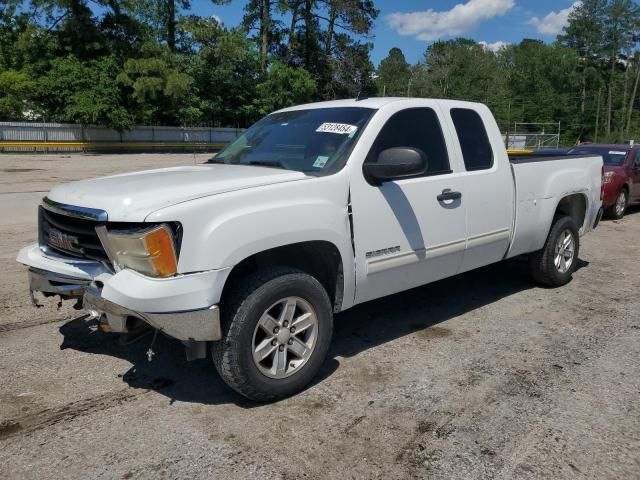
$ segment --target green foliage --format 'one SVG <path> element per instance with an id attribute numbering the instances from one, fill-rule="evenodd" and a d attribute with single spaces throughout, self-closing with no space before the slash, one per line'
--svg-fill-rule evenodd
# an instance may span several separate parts
<path id="1" fill-rule="evenodd" d="M 456 39 L 445 42 L 436 42 L 427 48 L 423 61 L 414 67 L 410 81 L 409 89 L 411 95 L 427 97 L 460 99 L 485 103 L 491 107 L 500 125 L 505 129 L 509 123 L 509 105 L 512 96 L 508 84 L 510 72 L 502 52 L 495 54 L 473 40 L 463 39 Z"/>
<path id="2" fill-rule="evenodd" d="M 584 0 L 571 14 L 565 32 L 557 39 L 564 45 L 575 50 L 580 58 L 580 82 L 577 90 L 579 98 L 580 109 L 581 137 L 592 139 L 605 139 L 609 141 L 621 141 L 629 134 L 632 127 L 632 113 L 637 97 L 633 91 L 629 77 L 630 70 L 637 70 L 637 62 L 627 63 L 626 59 L 633 49 L 637 49 L 640 27 L 640 7 L 631 0 Z"/>
<path id="3" fill-rule="evenodd" d="M 407 62 L 403 53 L 399 48 L 392 48 L 386 58 L 382 60 L 378 69 L 376 81 L 377 92 L 379 95 L 394 96 L 405 96 L 410 86 L 409 81 L 411 78 L 411 69 L 409 63 Z"/>
<path id="4" fill-rule="evenodd" d="M 117 64 L 112 56 L 86 62 L 82 62 L 74 56 L 69 56 L 55 59 L 51 64 L 50 70 L 37 81 L 35 100 L 40 107 L 43 118 L 48 121 L 69 121 L 84 124 L 97 124 L 108 125 L 121 130 L 134 126 L 134 118 L 124 104 L 124 97 L 116 81 Z"/>
<path id="5" fill-rule="evenodd" d="M 254 101 L 256 97 L 256 86 L 260 76 L 259 55 L 254 45 L 241 30 L 228 30 L 212 27 L 207 36 L 201 31 L 199 39 L 200 47 L 199 54 L 191 59 L 189 69 L 194 78 L 203 119 L 207 123 L 219 126 L 243 127 L 255 121 L 257 117 L 254 107 Z"/>
<path id="6" fill-rule="evenodd" d="M 98 124 L 124 129 L 135 124 L 207 125 L 245 127 L 272 110 L 303 102 L 369 95 L 444 97 L 484 102 L 490 106 L 504 131 L 516 122 L 561 122 L 565 141 L 640 138 L 640 49 L 640 7 L 632 0 L 585 0 L 571 13 L 568 26 L 555 44 L 529 39 L 495 52 L 467 38 L 427 44 L 423 60 L 410 66 L 399 48 L 393 48 L 376 70 L 370 60 L 372 26 L 379 13 L 372 0 L 245 0 L 245 14 L 239 28 L 227 28 L 216 19 L 190 14 L 190 0 L 6 0 L 0 3 L 0 118 L 19 121 L 27 116 L 49 120 Z M 223 5 L 231 0 L 210 0 Z"/>
<path id="7" fill-rule="evenodd" d="M 31 106 L 29 100 L 35 87 L 35 82 L 29 79 L 25 73 L 13 70 L 0 71 L 0 119 L 20 119 L 24 113 L 29 111 Z"/>
<path id="8" fill-rule="evenodd" d="M 316 90 L 316 83 L 305 69 L 298 67 L 290 67 L 281 62 L 275 62 L 271 66 L 264 80 L 257 86 L 256 113 L 261 116 L 281 108 L 311 101 Z"/>
<path id="9" fill-rule="evenodd" d="M 139 120 L 143 123 L 152 123 L 185 124 L 190 123 L 199 117 L 200 111 L 194 104 L 194 78 L 182 70 L 181 58 L 164 47 L 151 44 L 144 47 L 142 52 L 145 57 L 134 59 L 128 59 L 124 64 L 122 72 L 116 77 L 116 83 L 122 86 L 127 90 L 140 113 Z"/>

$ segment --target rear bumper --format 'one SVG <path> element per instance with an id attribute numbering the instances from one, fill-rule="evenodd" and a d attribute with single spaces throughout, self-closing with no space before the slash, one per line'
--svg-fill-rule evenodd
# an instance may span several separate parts
<path id="1" fill-rule="evenodd" d="M 63 298 L 81 300 L 83 308 L 109 325 L 109 331 L 127 333 L 128 320 L 134 318 L 142 321 L 170 336 L 183 341 L 213 341 L 221 339 L 220 317 L 218 304 L 222 287 L 228 273 L 227 269 L 202 272 L 161 279 L 147 277 L 129 270 L 113 273 L 97 262 L 79 262 L 61 257 L 52 257 L 34 245 L 21 250 L 17 260 L 29 267 L 29 286 L 32 297 L 34 292 L 40 292 L 46 296 L 59 295 Z"/>

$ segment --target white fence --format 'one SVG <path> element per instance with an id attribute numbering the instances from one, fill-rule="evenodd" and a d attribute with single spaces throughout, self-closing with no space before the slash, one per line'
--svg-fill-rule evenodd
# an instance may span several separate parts
<path id="1" fill-rule="evenodd" d="M 0 122 L 0 149 L 6 151 L 62 150 L 121 149 L 191 149 L 195 148 L 206 149 L 218 149 L 236 139 L 245 130 L 232 128 L 140 126 L 121 132 L 113 129 L 97 126 L 84 126 L 72 124 L 17 122 Z"/>

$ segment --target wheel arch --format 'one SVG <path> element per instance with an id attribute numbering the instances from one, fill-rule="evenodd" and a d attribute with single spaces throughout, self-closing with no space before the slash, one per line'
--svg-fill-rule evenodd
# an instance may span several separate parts
<path id="1" fill-rule="evenodd" d="M 225 282 L 221 296 L 221 302 L 224 306 L 225 299 L 236 285 L 247 275 L 261 269 L 277 266 L 294 268 L 309 274 L 318 280 L 326 290 L 332 303 L 333 310 L 337 312 L 343 310 L 345 289 L 344 261 L 339 249 L 334 243 L 323 240 L 313 240 L 294 243 L 275 247 L 251 254 L 240 261 L 232 268 Z"/>
<path id="2" fill-rule="evenodd" d="M 559 200 L 554 213 L 552 225 L 556 218 L 565 215 L 570 217 L 574 220 L 579 231 L 583 228 L 586 219 L 586 215 L 588 208 L 588 199 L 584 193 L 575 193 L 566 195 Z M 550 224 L 549 230 L 550 232 L 551 225 Z"/>

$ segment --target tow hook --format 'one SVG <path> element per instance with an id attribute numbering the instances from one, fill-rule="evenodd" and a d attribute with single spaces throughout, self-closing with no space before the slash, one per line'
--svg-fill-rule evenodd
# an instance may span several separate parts
<path id="1" fill-rule="evenodd" d="M 158 329 L 155 329 L 151 344 L 150 344 L 149 348 L 146 353 L 148 361 L 148 362 L 152 362 L 154 355 L 155 357 L 155 352 L 153 351 L 153 347 L 157 337 L 158 331 Z"/>
<path id="2" fill-rule="evenodd" d="M 39 308 L 43 307 L 43 305 L 38 303 L 38 302 L 35 296 L 35 291 L 30 289 L 29 292 L 31 302 L 34 307 Z"/>

